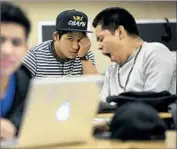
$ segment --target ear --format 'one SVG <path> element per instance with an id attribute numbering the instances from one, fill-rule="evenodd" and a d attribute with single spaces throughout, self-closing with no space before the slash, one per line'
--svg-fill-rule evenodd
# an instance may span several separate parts
<path id="1" fill-rule="evenodd" d="M 125 29 L 121 24 L 115 31 L 115 35 L 120 39 L 118 40 L 122 40 L 125 36 L 126 30 Z"/>
<path id="2" fill-rule="evenodd" d="M 53 39 L 54 41 L 59 40 L 59 36 L 57 31 L 56 31 L 54 32 L 53 33 Z"/>

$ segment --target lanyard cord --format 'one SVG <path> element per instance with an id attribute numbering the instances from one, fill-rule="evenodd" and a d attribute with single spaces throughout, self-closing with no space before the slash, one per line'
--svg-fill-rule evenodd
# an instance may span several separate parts
<path id="1" fill-rule="evenodd" d="M 133 64 L 127 78 L 125 85 L 125 87 L 122 86 L 120 79 L 120 69 L 121 67 L 118 68 L 118 80 L 119 86 L 123 89 L 124 89 L 125 92 L 126 90 L 126 88 L 129 81 L 130 76 L 133 70 L 138 56 L 142 48 L 142 44 L 141 46 L 135 57 Z"/>

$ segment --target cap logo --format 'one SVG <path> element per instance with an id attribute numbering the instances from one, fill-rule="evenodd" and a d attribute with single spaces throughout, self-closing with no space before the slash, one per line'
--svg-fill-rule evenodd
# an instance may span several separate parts
<path id="1" fill-rule="evenodd" d="M 73 16 L 72 20 L 69 21 L 68 24 L 70 26 L 85 27 L 87 22 L 85 22 L 83 21 L 83 17 L 79 16 Z"/>
<path id="2" fill-rule="evenodd" d="M 83 17 L 77 16 L 73 16 L 73 19 L 76 21 L 82 21 L 83 19 Z"/>

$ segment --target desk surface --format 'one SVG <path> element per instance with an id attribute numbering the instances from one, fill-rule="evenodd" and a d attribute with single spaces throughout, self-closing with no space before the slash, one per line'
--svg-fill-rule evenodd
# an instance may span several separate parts
<path id="1" fill-rule="evenodd" d="M 103 131 L 107 131 L 109 128 L 107 121 L 108 120 L 104 120 L 105 119 L 111 119 L 113 117 L 113 113 L 108 113 L 104 114 L 98 114 L 97 113 L 96 118 L 100 118 L 103 120 L 101 122 L 96 122 L 98 123 L 95 122 L 93 126 L 95 130 L 96 129 Z M 165 119 L 172 118 L 172 117 L 171 113 L 167 113 L 163 112 L 165 113 L 159 113 L 159 116 L 163 119 Z"/>
<path id="2" fill-rule="evenodd" d="M 136 141 L 136 142 L 131 141 L 123 142 L 119 140 L 109 140 L 97 139 L 93 137 L 89 138 L 86 143 L 75 144 L 61 145 L 61 144 L 59 145 L 45 146 L 44 149 L 53 149 L 70 148 L 119 148 L 130 149 L 135 148 L 142 149 L 149 148 L 154 149 L 154 148 L 158 149 L 161 148 L 172 149 L 176 149 L 177 145 L 176 146 L 177 136 L 177 131 L 167 131 L 166 134 L 166 140 L 164 141 Z M 95 117 L 99 118 L 110 118 L 114 115 L 112 114 L 100 114 Z M 160 116 L 164 118 L 164 117 L 166 118 L 170 116 L 170 117 L 172 116 L 168 113 L 160 113 Z M 35 149 L 40 149 L 36 147 L 35 147 Z"/>
<path id="3" fill-rule="evenodd" d="M 157 149 L 161 148 L 172 149 L 172 148 L 176 149 L 176 131 L 169 131 L 166 133 L 166 137 L 167 137 L 165 141 L 152 142 L 148 141 L 139 142 L 141 141 L 133 142 L 124 142 L 113 140 L 104 140 L 100 139 L 90 138 L 87 143 L 79 144 L 62 145 L 62 146 L 57 145 L 48 147 L 45 147 L 45 149 L 49 149 L 48 148 L 52 149 L 69 148 L 127 148 L 125 149 L 132 148 L 148 148 Z"/>
<path id="4" fill-rule="evenodd" d="M 113 117 L 113 113 L 107 113 L 105 114 L 97 114 L 96 117 L 99 118 L 112 118 Z M 172 117 L 171 113 L 163 112 L 158 114 L 160 115 L 159 116 L 164 119 L 167 118 L 171 118 Z"/>

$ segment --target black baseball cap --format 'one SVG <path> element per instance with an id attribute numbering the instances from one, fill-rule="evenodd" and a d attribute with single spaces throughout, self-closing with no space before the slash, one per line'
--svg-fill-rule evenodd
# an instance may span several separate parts
<path id="1" fill-rule="evenodd" d="M 78 11 L 77 11 L 73 9 L 74 10 L 69 10 L 61 12 L 57 17 L 56 20 L 56 30 L 59 31 L 68 31 L 85 32 L 92 33 L 92 31 L 88 31 L 87 29 L 88 23 L 88 18 L 86 14 L 82 12 Z"/>

